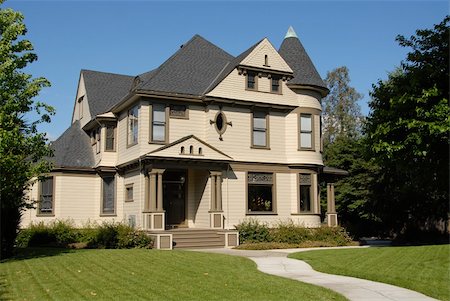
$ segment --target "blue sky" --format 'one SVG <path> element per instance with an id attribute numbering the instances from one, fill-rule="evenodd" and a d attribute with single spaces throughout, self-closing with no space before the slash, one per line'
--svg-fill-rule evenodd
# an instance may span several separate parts
<path id="1" fill-rule="evenodd" d="M 239 54 L 261 39 L 267 37 L 277 49 L 280 45 L 289 26 L 293 26 L 321 76 L 325 78 L 328 71 L 340 66 L 346 66 L 350 69 L 351 85 L 365 96 L 360 105 L 364 114 L 368 113 L 368 104 L 370 87 L 380 79 L 386 79 L 388 72 L 394 70 L 405 57 L 408 50 L 398 46 L 394 39 L 399 33 L 408 36 L 414 34 L 416 29 L 430 28 L 441 21 L 449 11 L 448 1 L 265 1 L 44 1 L 32 1 L 8 0 L 1 7 L 10 7 L 23 13 L 28 30 L 27 38 L 33 43 L 39 60 L 28 67 L 27 71 L 36 77 L 43 76 L 50 80 L 52 87 L 43 90 L 39 99 L 55 107 L 57 112 L 51 124 L 42 126 L 41 130 L 47 132 L 51 139 L 56 139 L 70 124 L 80 69 L 87 69 L 131 75 L 136 75 L 156 68 L 195 34 L 199 34 L 234 56 Z"/>

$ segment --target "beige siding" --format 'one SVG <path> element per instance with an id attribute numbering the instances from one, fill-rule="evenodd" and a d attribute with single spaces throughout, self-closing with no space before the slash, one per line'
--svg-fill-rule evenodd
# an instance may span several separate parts
<path id="1" fill-rule="evenodd" d="M 128 224 L 131 217 L 134 216 L 136 223 L 136 227 L 138 228 L 142 227 L 142 212 L 144 208 L 145 192 L 145 180 L 144 175 L 139 172 L 139 170 L 135 170 L 125 174 L 122 181 L 118 186 L 118 205 L 123 206 L 123 220 Z M 133 202 L 125 202 L 125 196 L 126 192 L 125 187 L 131 184 L 133 185 Z"/>
<path id="2" fill-rule="evenodd" d="M 246 209 L 245 180 L 246 172 L 235 172 L 230 169 L 224 178 L 223 187 L 223 208 L 225 216 L 225 228 L 232 229 L 236 225 L 243 221 L 246 216 Z"/>
<path id="3" fill-rule="evenodd" d="M 250 66 L 261 68 L 276 70 L 278 71 L 293 72 L 292 70 L 284 60 L 278 53 L 266 37 L 263 41 L 257 45 L 249 55 L 240 62 L 241 65 Z M 265 55 L 267 55 L 268 61 L 268 66 L 265 66 Z"/>
<path id="4" fill-rule="evenodd" d="M 74 111 L 73 114 L 72 123 L 76 121 L 76 120 L 80 120 L 81 126 L 82 127 L 84 127 L 91 119 L 91 115 L 89 109 L 88 100 L 85 87 L 83 75 L 81 73 L 75 101 Z M 78 103 L 78 99 L 83 96 L 85 97 L 81 103 L 82 105 L 83 115 L 81 119 L 79 118 L 80 110 L 80 103 Z"/>
<path id="5" fill-rule="evenodd" d="M 117 153 L 118 160 L 118 164 L 124 163 L 138 158 L 140 154 L 140 146 L 144 143 L 148 143 L 148 139 L 145 141 L 144 133 L 148 127 L 148 121 L 146 125 L 145 118 L 145 107 L 141 106 L 139 110 L 139 132 L 138 143 L 137 145 L 129 146 L 127 144 L 127 132 L 128 128 L 127 121 L 127 111 L 122 112 L 119 117 L 117 133 L 118 133 L 118 140 L 117 147 L 118 155 Z"/>

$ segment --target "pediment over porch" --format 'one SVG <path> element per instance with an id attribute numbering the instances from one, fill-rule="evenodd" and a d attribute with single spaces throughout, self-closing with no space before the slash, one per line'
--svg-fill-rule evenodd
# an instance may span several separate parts
<path id="1" fill-rule="evenodd" d="M 208 161 L 228 161 L 233 160 L 233 158 L 214 147 L 205 142 L 193 135 L 189 135 L 162 147 L 150 152 L 145 156 L 148 158 L 162 158 L 160 157 L 166 158 L 189 159 L 201 161 L 203 160 Z"/>

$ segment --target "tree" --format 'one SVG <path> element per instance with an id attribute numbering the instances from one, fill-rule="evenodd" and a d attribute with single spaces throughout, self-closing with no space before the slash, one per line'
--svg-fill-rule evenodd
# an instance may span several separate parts
<path id="1" fill-rule="evenodd" d="M 32 205 L 31 200 L 26 199 L 25 192 L 32 178 L 50 170 L 50 163 L 41 159 L 51 155 L 51 151 L 47 145 L 45 135 L 38 132 L 37 125 L 43 122 L 50 122 L 50 117 L 54 112 L 53 108 L 34 99 L 41 89 L 51 84 L 44 78 L 34 78 L 22 71 L 28 64 L 34 62 L 37 58 L 36 54 L 32 53 L 33 47 L 29 41 L 21 37 L 26 34 L 27 30 L 23 22 L 23 15 L 11 9 L 0 8 L 0 216 L 1 220 L 0 237 L 1 248 L 0 257 L 4 258 L 11 255 L 19 224 L 22 210 Z M 32 116 L 37 116 L 35 121 L 27 120 Z"/>
<path id="2" fill-rule="evenodd" d="M 358 102 L 362 97 L 353 87 L 349 86 L 350 80 L 348 67 L 342 66 L 328 72 L 325 81 L 330 92 L 326 98 L 322 101 L 323 109 L 323 133 L 324 145 L 332 143 L 337 136 L 354 137 L 359 133 L 361 124 L 362 116 Z"/>
<path id="3" fill-rule="evenodd" d="M 416 231 L 434 227 L 440 223 L 448 223 L 449 148 L 450 112 L 448 104 L 449 90 L 449 15 L 442 22 L 427 30 L 417 30 L 415 35 L 409 38 L 399 35 L 396 39 L 400 46 L 412 48 L 398 70 L 391 73 L 386 81 L 379 81 L 373 88 L 369 105 L 371 111 L 365 127 L 368 150 L 380 167 L 379 179 L 375 182 L 373 204 L 375 212 L 382 218 L 383 222 L 393 234 L 400 234 L 409 231 Z"/>

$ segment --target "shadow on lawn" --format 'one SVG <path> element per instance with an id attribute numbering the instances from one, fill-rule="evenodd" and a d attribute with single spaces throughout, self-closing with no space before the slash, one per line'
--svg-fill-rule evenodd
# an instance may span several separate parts
<path id="1" fill-rule="evenodd" d="M 54 256 L 67 253 L 73 253 L 77 251 L 73 249 L 61 248 L 42 248 L 36 247 L 34 248 L 17 248 L 16 250 L 16 254 L 12 257 L 2 261 L 0 262 L 6 262 L 22 260 L 30 259 L 35 258 L 40 258 Z"/>
<path id="2" fill-rule="evenodd" d="M 0 276 L 0 301 L 12 300 L 11 299 L 7 297 L 9 293 L 8 288 L 6 276 L 5 274 L 1 273 Z"/>

